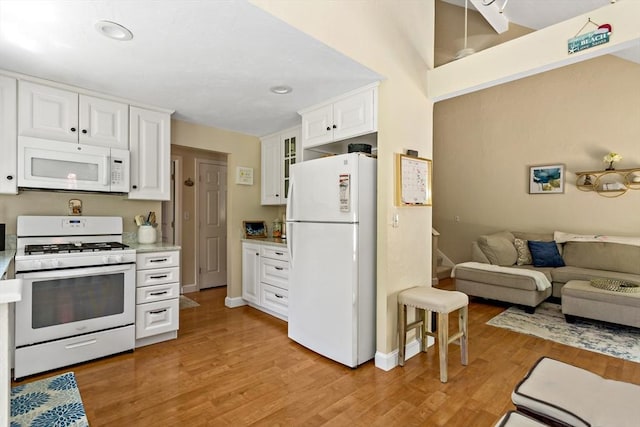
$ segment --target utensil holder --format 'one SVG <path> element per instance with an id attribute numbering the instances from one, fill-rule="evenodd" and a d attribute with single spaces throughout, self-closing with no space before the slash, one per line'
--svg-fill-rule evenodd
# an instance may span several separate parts
<path id="1" fill-rule="evenodd" d="M 139 243 L 144 244 L 151 244 L 156 242 L 156 230 L 153 226 L 149 225 L 143 225 L 139 226 L 137 236 Z"/>

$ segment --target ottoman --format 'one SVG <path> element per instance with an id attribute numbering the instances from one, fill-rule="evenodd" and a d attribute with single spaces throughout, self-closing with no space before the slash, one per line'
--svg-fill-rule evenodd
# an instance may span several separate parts
<path id="1" fill-rule="evenodd" d="M 590 281 L 576 280 L 570 280 L 562 288 L 562 311 L 568 322 L 572 321 L 574 316 L 598 320 L 640 328 L 640 292 L 630 293 L 605 290 L 591 286 Z"/>
<path id="2" fill-rule="evenodd" d="M 512 394 L 512 401 L 518 410 L 552 425 L 581 426 L 585 427 L 596 426 L 637 427 L 640 419 L 640 385 L 606 379 L 592 372 L 543 356 L 534 366 L 520 383 L 516 387 Z"/>
<path id="3" fill-rule="evenodd" d="M 510 411 L 503 415 L 500 419 L 495 425 L 494 427 L 549 427 L 548 424 L 545 424 L 533 418 L 518 412 L 514 411 Z"/>

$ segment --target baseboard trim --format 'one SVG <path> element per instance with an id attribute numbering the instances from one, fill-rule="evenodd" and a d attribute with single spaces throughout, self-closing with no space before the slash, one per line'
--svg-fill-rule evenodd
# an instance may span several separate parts
<path id="1" fill-rule="evenodd" d="M 191 284 L 189 285 L 183 285 L 181 289 L 181 293 L 184 294 L 188 293 L 197 292 L 198 290 L 196 284 Z"/>
<path id="2" fill-rule="evenodd" d="M 225 297 L 225 306 L 229 308 L 234 308 L 242 306 L 247 305 L 246 301 L 241 297 Z"/>
<path id="3" fill-rule="evenodd" d="M 398 351 L 397 349 L 389 353 L 376 352 L 375 357 L 375 366 L 381 370 L 388 371 L 398 366 Z M 418 340 L 414 339 L 405 345 L 405 361 L 420 353 L 421 344 Z M 428 337 L 427 346 L 430 347 L 434 345 L 435 341 L 432 337 Z"/>

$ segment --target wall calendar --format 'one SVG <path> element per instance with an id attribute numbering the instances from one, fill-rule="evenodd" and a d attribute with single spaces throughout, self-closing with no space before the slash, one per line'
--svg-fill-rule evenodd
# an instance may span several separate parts
<path id="1" fill-rule="evenodd" d="M 431 160 L 417 157 L 409 156 L 401 154 L 396 154 L 396 205 L 401 206 L 429 206 L 432 204 L 431 197 Z"/>

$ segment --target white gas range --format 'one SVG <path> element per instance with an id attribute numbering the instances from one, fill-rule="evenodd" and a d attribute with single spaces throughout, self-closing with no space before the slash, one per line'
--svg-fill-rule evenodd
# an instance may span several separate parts
<path id="1" fill-rule="evenodd" d="M 26 216 L 19 216 L 17 224 L 17 247 L 15 260 L 16 278 L 23 278 L 23 299 L 15 305 L 15 344 L 14 379 L 21 377 L 133 349 L 135 338 L 135 268 L 136 252 L 122 243 L 122 217 Z"/>

